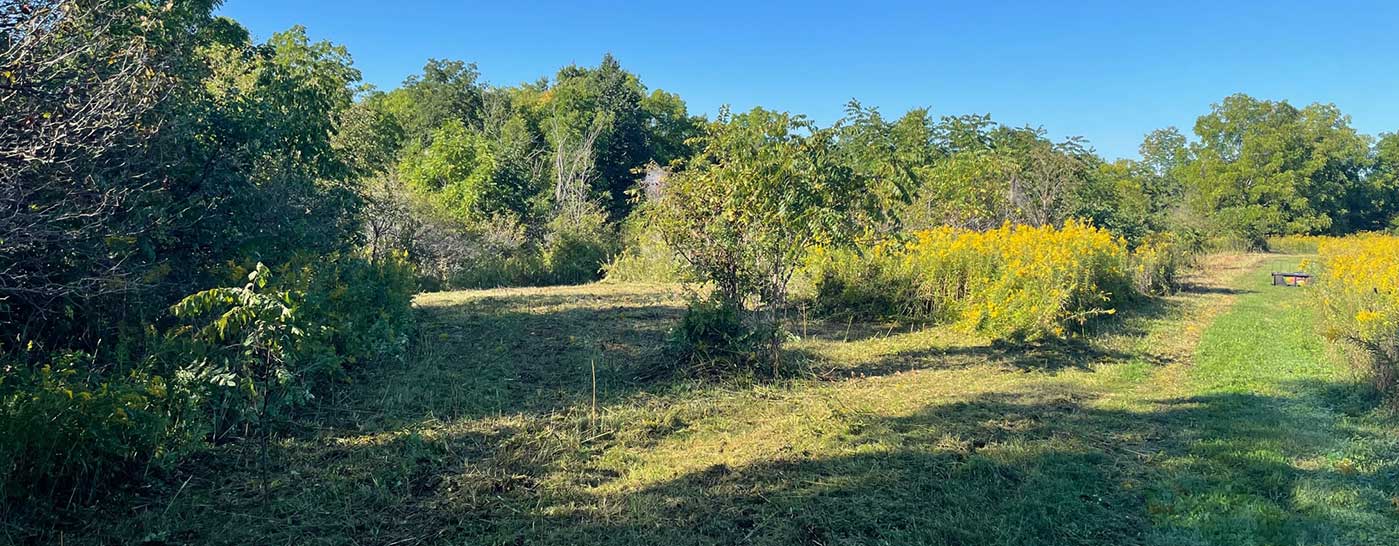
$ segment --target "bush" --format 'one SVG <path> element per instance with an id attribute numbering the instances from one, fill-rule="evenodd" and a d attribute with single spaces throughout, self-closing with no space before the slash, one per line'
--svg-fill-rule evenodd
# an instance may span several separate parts
<path id="1" fill-rule="evenodd" d="M 342 365 L 395 361 L 401 358 L 407 346 L 413 325 L 411 303 L 416 287 L 416 273 L 403 254 L 393 254 L 375 263 L 357 256 L 339 255 L 300 258 L 278 270 L 273 276 L 273 285 L 300 295 L 302 316 L 315 325 L 314 332 Z"/>
<path id="2" fill-rule="evenodd" d="M 1114 313 L 1113 303 L 1134 293 L 1128 275 L 1129 257 L 1125 242 L 1100 229 L 1070 220 L 1062 229 L 1007 225 L 985 232 L 943 228 L 918 232 L 907 242 L 890 241 L 858 251 L 819 252 L 809 263 L 807 275 L 812 279 L 816 306 L 828 312 L 843 311 L 949 322 L 1000 339 L 1033 339 L 1063 335 L 1068 327 L 1086 322 L 1091 317 Z"/>
<path id="3" fill-rule="evenodd" d="M 349 254 L 299 258 L 273 272 L 262 266 L 253 271 L 245 287 L 205 290 L 180 302 L 174 311 L 195 326 L 178 326 L 162 334 L 153 327 L 122 340 L 100 358 L 84 352 L 45 353 L 22 350 L 0 357 L 0 498 L 88 503 L 107 487 L 138 476 L 177 458 L 207 434 L 217 441 L 242 424 L 270 425 L 341 377 L 347 366 L 389 361 L 403 355 L 412 327 L 411 299 L 416 277 L 401 255 L 373 262 Z"/>
<path id="4" fill-rule="evenodd" d="M 1356 364 L 1372 378 L 1378 390 L 1399 401 L 1399 236 L 1369 234 L 1337 239 L 1323 239 L 1319 245 L 1319 260 L 1311 267 L 1318 276 L 1316 289 L 1320 291 L 1327 337 L 1343 341 L 1356 349 Z"/>
<path id="5" fill-rule="evenodd" d="M 678 327 L 672 331 L 670 343 L 677 362 L 685 372 L 700 376 L 727 376 L 737 372 L 765 369 L 758 357 L 765 355 L 778 331 L 774 325 L 751 320 L 751 315 L 733 305 L 710 298 L 692 302 Z"/>
<path id="6" fill-rule="evenodd" d="M 423 241 L 424 252 L 420 252 L 418 262 L 431 255 L 431 277 L 441 282 L 429 288 L 490 288 L 502 286 L 516 286 L 533 284 L 545 267 L 536 246 L 530 244 L 526 226 L 515 216 L 503 215 L 492 217 L 466 225 L 450 223 L 436 225 L 436 238 Z"/>
<path id="7" fill-rule="evenodd" d="M 1267 250 L 1271 252 L 1290 254 L 1317 254 L 1320 242 L 1327 238 L 1322 236 L 1300 235 L 1273 236 L 1267 239 Z"/>
<path id="8" fill-rule="evenodd" d="M 1204 237 L 1202 247 L 1206 252 L 1225 253 L 1242 253 L 1263 251 L 1267 249 L 1267 240 L 1230 234 L 1221 234 Z"/>
<path id="9" fill-rule="evenodd" d="M 541 286 L 593 282 L 601 278 L 603 268 L 616 252 L 616 237 L 606 222 L 605 212 L 589 211 L 577 215 L 557 216 L 542 227 L 543 235 L 533 240 L 527 235 L 527 227 L 514 217 L 498 216 L 460 226 L 438 226 L 434 240 L 420 242 L 427 249 L 417 254 L 417 262 L 427 262 L 429 273 L 422 284 L 427 289 L 456 288 L 490 288 L 510 286 Z"/>
<path id="10" fill-rule="evenodd" d="M 1166 295 L 1179 289 L 1179 273 L 1192 262 L 1194 254 L 1174 233 L 1157 233 L 1145 236 L 1131 254 L 1133 288 L 1140 294 L 1153 295 Z"/>
<path id="11" fill-rule="evenodd" d="M 695 273 L 674 250 L 667 245 L 661 235 L 651 225 L 647 216 L 640 211 L 632 216 L 622 225 L 622 249 L 611 261 L 603 266 L 604 280 L 610 282 L 635 283 L 676 283 L 694 280 Z"/>
<path id="12" fill-rule="evenodd" d="M 301 257 L 273 272 L 261 264 L 247 274 L 248 282 L 243 288 L 218 288 L 191 295 L 172 308 L 175 314 L 197 326 L 174 329 L 173 336 L 191 338 L 204 345 L 193 352 L 197 373 L 223 388 L 214 390 L 211 401 L 214 435 L 219 435 L 242 423 L 256 423 L 265 428 L 288 416 L 289 411 L 318 395 L 352 365 L 388 362 L 401 357 L 407 346 L 412 325 L 411 300 L 415 284 L 415 273 L 400 254 L 375 262 L 351 255 L 332 255 L 317 257 Z"/>
<path id="13" fill-rule="evenodd" d="M 536 284 L 578 284 L 596 281 L 601 278 L 604 265 L 609 262 L 616 251 L 616 238 L 607 222 L 606 214 L 599 210 L 582 212 L 578 214 L 557 216 L 547 226 L 549 231 L 543 249 L 543 262 L 545 269 L 536 280 Z"/>
<path id="14" fill-rule="evenodd" d="M 106 487 L 121 480 L 146 474 L 150 467 L 173 459 L 187 448 L 201 431 L 194 407 L 196 398 L 186 378 L 158 373 L 147 363 L 122 372 L 103 370 L 122 366 L 102 365 L 92 355 L 75 352 L 58 355 L 33 367 L 13 362 L 0 364 L 0 453 L 0 500 L 21 499 L 87 503 Z"/>

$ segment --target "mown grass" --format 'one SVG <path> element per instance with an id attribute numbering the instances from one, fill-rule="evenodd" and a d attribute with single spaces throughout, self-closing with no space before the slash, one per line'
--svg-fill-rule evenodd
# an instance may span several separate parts
<path id="1" fill-rule="evenodd" d="M 1315 332 L 1307 290 L 1267 287 L 1266 270 L 1287 266 L 1253 255 L 1212 257 L 1185 291 L 1090 325 L 1080 342 L 1006 346 L 944 328 L 797 319 L 802 339 L 790 346 L 786 380 L 701 383 L 649 373 L 663 361 L 666 330 L 680 314 L 683 301 L 674 287 L 614 285 L 425 294 L 417 302 L 424 326 L 416 357 L 402 367 L 365 373 L 301 421 L 308 424 L 278 444 L 265 500 L 254 458 L 233 445 L 214 450 L 89 513 L 40 524 L 68 543 L 253 544 L 1399 544 L 1399 432 L 1342 370 Z M 19 541 L 29 527 L 8 526 L 3 535 Z"/>
<path id="2" fill-rule="evenodd" d="M 1182 440 L 1181 449 L 1160 465 L 1165 475 L 1151 496 L 1149 509 L 1159 515 L 1157 533 L 1177 544 L 1399 544 L 1399 438 L 1392 417 L 1362 411 L 1374 404 L 1371 394 L 1347 369 L 1317 332 L 1318 311 L 1308 300 L 1316 296 L 1310 290 L 1260 287 L 1241 297 L 1230 312 L 1218 318 L 1201 339 L 1186 389 L 1192 394 L 1168 401 L 1173 406 L 1197 408 L 1197 419 L 1174 419 L 1166 423 Z M 1298 260 L 1284 258 L 1266 262 L 1263 270 L 1295 270 Z"/>

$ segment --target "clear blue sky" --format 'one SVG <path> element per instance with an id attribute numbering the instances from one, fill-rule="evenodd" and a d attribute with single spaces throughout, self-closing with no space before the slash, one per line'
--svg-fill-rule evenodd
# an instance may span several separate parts
<path id="1" fill-rule="evenodd" d="M 852 97 L 892 115 L 922 105 L 937 114 L 988 113 L 1003 124 L 1044 126 L 1055 137 L 1083 135 L 1107 158 L 1134 157 L 1143 133 L 1173 124 L 1189 134 L 1195 118 L 1228 94 L 1238 92 L 1295 103 L 1332 102 L 1352 116 L 1354 127 L 1367 134 L 1399 131 L 1399 2 L 1294 1 L 1258 2 L 1003 2 L 887 2 L 865 8 L 846 3 L 707 0 L 702 2 L 488 1 L 347 0 L 333 3 L 302 0 L 227 0 L 221 11 L 245 24 L 258 40 L 298 23 L 307 26 L 312 39 L 326 39 L 347 46 L 367 81 L 383 89 L 393 88 L 431 57 L 477 62 L 485 80 L 498 86 L 536 80 L 569 63 L 593 65 L 609 50 L 648 86 L 681 94 L 693 112 L 713 114 L 723 103 L 742 110 L 756 105 L 804 113 L 825 124 L 840 117 L 843 104 Z"/>

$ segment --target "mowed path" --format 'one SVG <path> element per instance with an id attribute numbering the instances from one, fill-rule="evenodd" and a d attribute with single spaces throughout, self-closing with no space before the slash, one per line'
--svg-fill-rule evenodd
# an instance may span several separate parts
<path id="1" fill-rule="evenodd" d="M 1268 286 L 1268 271 L 1296 270 L 1297 258 L 1271 258 L 1229 283 L 1231 306 L 1204 329 L 1185 374 L 1170 369 L 1147 385 L 1175 395 L 1160 402 L 1166 407 L 1192 407 L 1196 411 L 1161 421 L 1177 437 L 1178 449 L 1159 464 L 1160 482 L 1150 496 L 1148 509 L 1154 516 L 1153 539 L 1161 544 L 1399 544 L 1399 453 L 1394 424 L 1366 410 L 1374 402 L 1364 399 L 1364 388 L 1354 384 L 1341 354 L 1321 336 L 1311 290 Z"/>

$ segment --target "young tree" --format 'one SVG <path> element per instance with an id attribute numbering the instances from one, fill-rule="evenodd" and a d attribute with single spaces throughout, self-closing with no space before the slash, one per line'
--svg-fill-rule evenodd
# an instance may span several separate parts
<path id="1" fill-rule="evenodd" d="M 697 154 L 667 181 L 656 204 L 657 227 L 666 241 L 714 287 L 709 300 L 724 313 L 731 313 L 763 333 L 775 373 L 779 360 L 780 338 L 776 335 L 790 280 L 802 257 L 811 247 L 844 243 L 855 235 L 859 213 L 877 213 L 878 201 L 872 198 L 877 183 L 892 179 L 867 170 L 852 168 L 839 151 L 836 129 L 820 129 L 804 117 L 758 108 L 737 116 L 724 111 L 706 129 Z"/>

